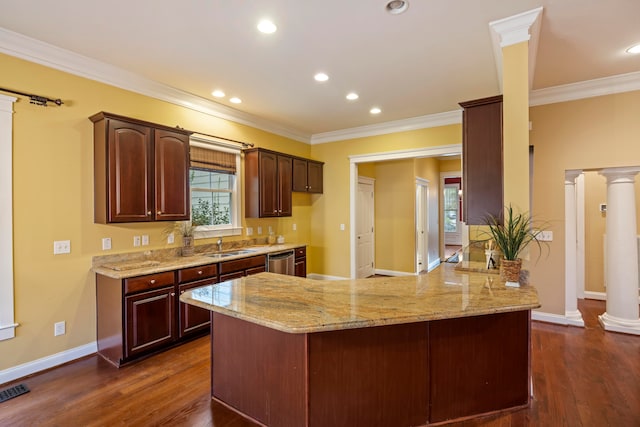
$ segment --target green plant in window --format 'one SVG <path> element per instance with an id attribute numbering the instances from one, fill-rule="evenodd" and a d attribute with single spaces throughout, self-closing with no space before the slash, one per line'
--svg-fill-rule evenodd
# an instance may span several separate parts
<path id="1" fill-rule="evenodd" d="M 213 215 L 213 211 L 211 205 L 209 201 L 204 199 L 199 199 L 196 205 L 192 206 L 192 224 L 196 226 L 205 225 L 211 224 L 211 220 Z"/>
<path id="2" fill-rule="evenodd" d="M 227 224 L 231 223 L 230 222 L 230 211 L 228 206 L 222 206 L 218 204 L 213 204 L 213 225 Z"/>

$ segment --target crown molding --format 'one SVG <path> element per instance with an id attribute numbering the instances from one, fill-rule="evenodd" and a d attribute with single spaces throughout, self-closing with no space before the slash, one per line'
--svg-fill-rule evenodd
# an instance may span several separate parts
<path id="1" fill-rule="evenodd" d="M 448 112 L 434 114 L 370 125 L 329 132 L 313 134 L 311 140 L 311 145 L 351 139 L 414 130 L 462 123 L 462 110 L 456 110 Z"/>
<path id="2" fill-rule="evenodd" d="M 633 72 L 625 74 L 596 79 L 564 85 L 535 90 L 530 92 L 530 106 L 535 106 L 576 100 L 593 97 L 640 90 L 640 72 Z"/>
<path id="3" fill-rule="evenodd" d="M 164 101 L 213 116 L 256 128 L 302 142 L 309 143 L 311 135 L 214 102 L 141 76 L 120 68 L 2 28 L 0 28 L 0 52 L 62 71 Z"/>

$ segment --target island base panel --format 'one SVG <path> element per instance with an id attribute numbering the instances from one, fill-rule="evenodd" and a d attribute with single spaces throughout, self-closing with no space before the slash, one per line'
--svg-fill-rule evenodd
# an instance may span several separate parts
<path id="1" fill-rule="evenodd" d="M 217 313 L 212 313 L 212 396 L 237 411 L 267 426 L 305 426 L 307 416 L 306 398 L 307 394 L 306 339 L 305 334 L 289 334 Z"/>
<path id="2" fill-rule="evenodd" d="M 388 427 L 425 425 L 428 421 L 428 324 L 423 322 L 397 325 L 335 331 L 309 334 L 309 426 L 315 427 L 330 426 L 367 426 Z"/>

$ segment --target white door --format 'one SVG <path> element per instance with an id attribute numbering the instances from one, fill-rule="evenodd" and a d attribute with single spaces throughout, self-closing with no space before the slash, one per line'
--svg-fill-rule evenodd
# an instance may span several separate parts
<path id="1" fill-rule="evenodd" d="M 416 266 L 415 272 L 417 273 L 428 270 L 428 185 L 428 181 L 420 179 L 416 181 Z"/>
<path id="2" fill-rule="evenodd" d="M 368 277 L 374 274 L 374 183 L 373 179 L 363 177 L 359 177 L 358 182 L 358 190 L 356 210 L 357 219 L 356 238 L 356 254 L 357 278 L 363 278 Z"/>
<path id="3" fill-rule="evenodd" d="M 454 184 L 444 184 L 444 191 L 443 215 L 444 221 L 444 235 L 445 245 L 461 245 L 462 241 L 460 210 L 460 202 L 459 195 L 460 185 L 456 183 Z"/>

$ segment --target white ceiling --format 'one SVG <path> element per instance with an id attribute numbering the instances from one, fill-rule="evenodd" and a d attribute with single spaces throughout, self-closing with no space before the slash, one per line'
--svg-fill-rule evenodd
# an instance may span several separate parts
<path id="1" fill-rule="evenodd" d="M 640 71 L 640 55 L 625 54 L 623 50 L 640 41 L 640 0 L 412 0 L 406 13 L 392 16 L 385 11 L 386 0 L 271 0 L 255 1 L 187 0 L 111 0 L 105 3 L 80 0 L 0 0 L 0 27 L 111 65 L 213 102 L 211 90 L 219 88 L 244 100 L 238 107 L 225 100 L 217 102 L 293 132 L 306 136 L 458 110 L 458 102 L 501 93 L 489 23 L 543 6 L 532 90 Z M 264 35 L 255 30 L 259 18 L 269 17 L 279 26 L 276 34 Z M 330 81 L 320 84 L 312 76 L 320 70 L 329 74 Z M 345 101 L 346 92 L 354 90 L 361 96 L 356 102 Z M 383 109 L 382 115 L 372 116 L 368 110 L 375 105 Z"/>

